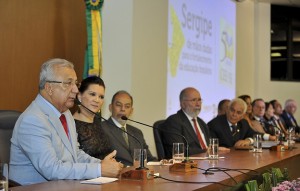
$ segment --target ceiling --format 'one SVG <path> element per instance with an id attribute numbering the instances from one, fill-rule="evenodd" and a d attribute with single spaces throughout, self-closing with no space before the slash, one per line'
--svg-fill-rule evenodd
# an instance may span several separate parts
<path id="1" fill-rule="evenodd" d="M 300 0 L 256 0 L 259 2 L 268 2 L 275 5 L 280 5 L 289 6 L 296 7 L 300 7 Z"/>

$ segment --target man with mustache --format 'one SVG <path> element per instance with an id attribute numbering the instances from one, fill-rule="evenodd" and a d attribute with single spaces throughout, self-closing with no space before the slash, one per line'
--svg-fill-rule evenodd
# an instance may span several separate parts
<path id="1" fill-rule="evenodd" d="M 181 109 L 177 113 L 172 115 L 168 117 L 164 123 L 160 128 L 162 128 L 162 139 L 164 146 L 166 158 L 172 158 L 172 153 L 173 143 L 182 143 L 186 144 L 185 140 L 180 136 L 175 134 L 180 134 L 184 136 L 187 140 L 189 145 L 189 155 L 197 154 L 199 153 L 206 152 L 208 144 L 209 138 L 209 130 L 207 124 L 201 119 L 198 116 L 201 110 L 202 103 L 202 99 L 199 91 L 192 87 L 187 87 L 181 91 L 179 98 Z"/>

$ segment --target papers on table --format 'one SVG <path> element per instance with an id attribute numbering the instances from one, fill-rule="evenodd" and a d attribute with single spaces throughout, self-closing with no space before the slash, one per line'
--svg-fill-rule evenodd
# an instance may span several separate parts
<path id="1" fill-rule="evenodd" d="M 279 141 L 262 141 L 262 148 L 269 149 L 270 147 L 278 145 Z"/>
<path id="2" fill-rule="evenodd" d="M 151 161 L 146 163 L 148 164 L 146 165 L 155 165 L 153 166 L 158 165 L 162 165 L 162 162 L 160 161 Z"/>
<path id="3" fill-rule="evenodd" d="M 147 165 L 151 166 L 152 164 L 153 166 L 160 165 L 171 165 L 173 164 L 171 160 L 169 160 L 163 159 L 165 160 L 157 161 L 153 162 L 153 161 L 148 162 Z M 204 157 L 189 157 L 190 160 L 214 160 L 223 159 L 226 157 L 222 156 L 217 157 L 219 158 L 216 158 L 212 159 L 214 158 Z"/>
<path id="4" fill-rule="evenodd" d="M 98 177 L 98 178 L 91 179 L 82 181 L 79 183 L 86 184 L 101 184 L 110 183 L 115 181 L 119 179 L 117 178 L 102 177 Z"/>
<path id="5" fill-rule="evenodd" d="M 206 157 L 189 157 L 190 160 L 209 160 L 212 158 Z M 226 157 L 220 156 L 217 158 L 215 159 L 223 159 Z"/>

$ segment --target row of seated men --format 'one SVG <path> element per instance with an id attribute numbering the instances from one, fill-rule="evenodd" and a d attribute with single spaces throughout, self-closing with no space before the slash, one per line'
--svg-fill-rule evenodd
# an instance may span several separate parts
<path id="1" fill-rule="evenodd" d="M 269 140 L 273 141 L 277 139 L 279 134 L 287 137 L 289 128 L 293 128 L 296 133 L 299 133 L 299 127 L 295 118 L 294 115 L 297 109 L 297 105 L 295 100 L 289 99 L 286 101 L 284 111 L 277 100 L 274 100 L 269 103 L 259 98 L 251 102 L 251 97 L 247 95 L 243 95 L 238 98 L 231 100 L 220 101 L 218 108 L 219 112 L 218 116 L 213 119 L 206 124 L 202 119 L 198 117 L 201 109 L 201 101 L 202 99 L 199 91 L 194 88 L 187 88 L 182 90 L 179 97 L 181 109 L 176 114 L 169 116 L 161 128 L 174 132 L 174 134 L 164 133 L 163 141 L 167 157 L 170 158 L 172 154 L 171 149 L 173 142 L 184 142 L 181 137 L 177 136 L 178 133 L 185 136 L 189 143 L 189 155 L 205 152 L 209 138 L 211 137 L 218 138 L 220 146 L 229 148 L 234 147 L 241 147 L 253 144 L 253 140 L 252 138 L 254 134 L 261 134 L 264 140 Z M 274 104 L 275 111 L 273 108 Z"/>
<path id="2" fill-rule="evenodd" d="M 133 111 L 133 98 L 127 91 L 118 91 L 113 96 L 109 108 L 112 116 L 107 120 L 101 120 L 101 116 L 97 114 L 103 104 L 105 93 L 105 86 L 103 80 L 98 77 L 89 77 L 83 80 L 79 86 L 77 82 L 77 76 L 72 63 L 63 59 L 55 58 L 42 63 L 39 79 L 39 92 L 36 98 L 21 115 L 16 123 L 11 140 L 10 161 L 10 179 L 24 185 L 62 179 L 89 179 L 101 176 L 117 177 L 125 166 L 132 166 L 133 154 L 133 149 L 140 148 L 137 138 L 147 150 L 148 161 L 155 160 L 148 148 L 141 130 L 128 124 L 121 118 L 125 115 L 128 119 Z M 195 154 L 207 151 L 206 150 L 209 137 L 218 137 L 220 141 L 220 146 L 231 147 L 235 145 L 249 145 L 252 141 L 253 130 L 246 121 L 242 119 L 247 109 L 245 102 L 240 99 L 235 99 L 231 101 L 225 115 L 219 116 L 208 123 L 209 127 L 198 116 L 201 110 L 202 100 L 199 91 L 194 88 L 185 88 L 180 94 L 180 110 L 175 114 L 169 117 L 159 128 L 163 128 L 162 135 L 163 144 L 166 154 L 166 158 L 171 158 L 172 142 L 184 142 L 180 137 L 171 132 L 179 133 L 187 138 L 190 148 L 190 154 Z M 72 114 L 69 109 L 74 106 L 74 101 L 79 103 L 78 109 Z M 264 137 L 270 139 L 273 135 L 263 132 Z"/>

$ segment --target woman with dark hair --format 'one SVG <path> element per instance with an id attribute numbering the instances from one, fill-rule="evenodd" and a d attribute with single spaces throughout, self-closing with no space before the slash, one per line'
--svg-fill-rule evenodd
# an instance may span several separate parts
<path id="1" fill-rule="evenodd" d="M 277 127 L 276 123 L 275 125 L 274 110 L 273 105 L 269 102 L 265 102 L 265 111 L 264 118 L 266 122 L 266 132 L 270 134 L 271 135 L 275 135 L 275 131 L 280 127 Z"/>
<path id="2" fill-rule="evenodd" d="M 102 159 L 108 154 L 113 151 L 108 137 L 103 130 L 101 126 L 101 120 L 91 112 L 84 107 L 86 107 L 95 113 L 99 113 L 104 101 L 105 85 L 102 79 L 93 75 L 92 77 L 88 77 L 82 81 L 79 90 L 77 97 L 83 106 L 79 106 L 78 110 L 73 114 L 75 120 L 76 126 L 76 130 L 78 134 L 78 141 L 80 144 L 80 148 L 90 155 L 97 158 Z"/>
<path id="3" fill-rule="evenodd" d="M 237 98 L 239 98 L 245 101 L 246 105 L 247 105 L 247 109 L 245 115 L 244 114 L 244 119 L 248 122 L 251 127 L 252 125 L 251 121 L 252 115 L 252 107 L 251 103 L 252 101 L 250 96 L 248 95 L 242 95 Z"/>
<path id="4" fill-rule="evenodd" d="M 274 109 L 274 114 L 277 119 L 279 119 L 279 117 L 282 113 L 283 111 L 282 106 L 279 101 L 274 99 L 275 100 L 271 100 L 270 103 L 270 105 L 271 103 Z"/>

